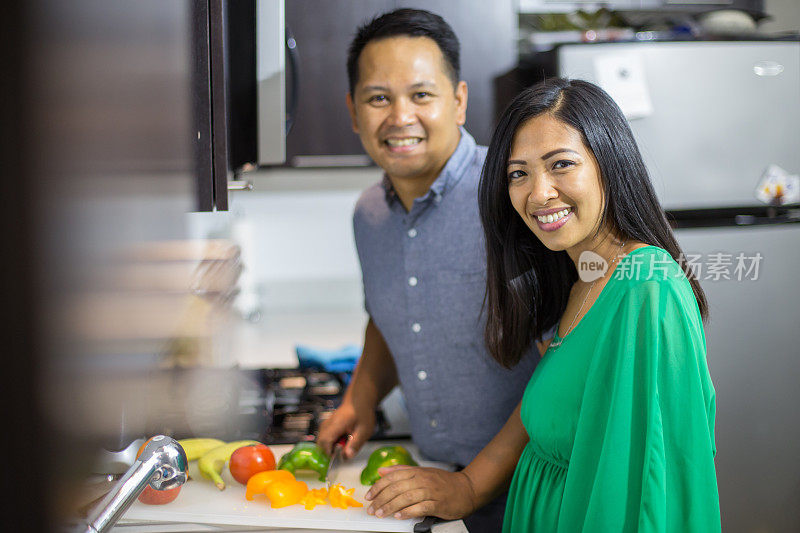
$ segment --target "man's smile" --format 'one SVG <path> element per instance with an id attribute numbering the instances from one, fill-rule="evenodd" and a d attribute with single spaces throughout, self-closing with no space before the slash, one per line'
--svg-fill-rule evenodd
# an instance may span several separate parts
<path id="1" fill-rule="evenodd" d="M 389 146 L 394 147 L 407 146 L 417 144 L 423 140 L 419 137 L 408 137 L 406 138 L 392 138 L 385 141 Z"/>
<path id="2" fill-rule="evenodd" d="M 383 141 L 386 147 L 393 153 L 405 153 L 413 151 L 416 148 L 425 140 L 421 137 L 415 136 L 406 136 L 404 137 L 392 137 L 388 138 Z"/>

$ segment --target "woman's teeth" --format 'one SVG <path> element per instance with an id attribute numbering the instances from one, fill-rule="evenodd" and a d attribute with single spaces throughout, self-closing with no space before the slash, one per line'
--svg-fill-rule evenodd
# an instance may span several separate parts
<path id="1" fill-rule="evenodd" d="M 400 147 L 412 145 L 421 142 L 421 138 L 415 138 L 393 139 L 387 139 L 386 142 L 389 146 L 394 147 Z"/>
<path id="2" fill-rule="evenodd" d="M 537 216 L 537 219 L 542 223 L 551 223 L 559 220 L 568 214 L 571 210 L 571 208 L 567 208 L 555 213 L 541 216 Z"/>

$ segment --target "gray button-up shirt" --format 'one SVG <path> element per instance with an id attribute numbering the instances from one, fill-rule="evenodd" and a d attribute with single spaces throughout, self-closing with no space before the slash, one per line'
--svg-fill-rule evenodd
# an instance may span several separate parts
<path id="1" fill-rule="evenodd" d="M 386 341 L 394 359 L 408 410 L 413 439 L 423 453 L 432 459 L 466 465 L 499 431 L 519 401 L 539 357 L 535 348 L 513 369 L 505 370 L 485 350 L 483 338 L 485 318 L 481 311 L 485 288 L 486 265 L 484 239 L 477 204 L 478 183 L 487 148 L 480 145 L 462 128 L 459 145 L 441 173 L 424 196 L 416 199 L 408 213 L 394 192 L 388 178 L 364 191 L 356 205 L 354 216 L 354 233 L 363 276 L 366 309 Z"/>

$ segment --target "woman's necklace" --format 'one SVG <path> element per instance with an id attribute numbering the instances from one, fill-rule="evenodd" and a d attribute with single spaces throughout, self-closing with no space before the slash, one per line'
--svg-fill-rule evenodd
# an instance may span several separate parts
<path id="1" fill-rule="evenodd" d="M 563 337 L 560 337 L 553 341 L 551 341 L 550 348 L 556 348 L 561 345 L 568 334 L 572 331 L 573 327 L 585 304 L 597 280 L 593 280 L 577 312 L 573 318 L 568 328 Z M 618 253 L 613 259 L 607 271 L 610 271 L 612 266 L 614 265 L 619 258 L 622 251 L 626 243 L 623 240 Z M 557 337 L 557 330 L 556 335 Z"/>

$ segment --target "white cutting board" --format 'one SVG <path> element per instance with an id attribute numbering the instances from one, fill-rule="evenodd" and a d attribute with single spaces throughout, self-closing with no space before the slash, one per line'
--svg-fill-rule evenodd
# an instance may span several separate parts
<path id="1" fill-rule="evenodd" d="M 124 515 L 124 521 L 149 521 L 195 523 L 248 526 L 258 526 L 268 528 L 298 528 L 356 531 L 413 532 L 413 526 L 419 519 L 399 520 L 392 518 L 377 518 L 366 513 L 367 501 L 364 497 L 369 487 L 361 485 L 359 478 L 371 452 L 380 447 L 399 444 L 405 447 L 422 466 L 432 466 L 453 470 L 448 464 L 422 461 L 418 448 L 409 441 L 381 442 L 367 442 L 354 459 L 341 463 L 335 482 L 344 484 L 348 488 L 355 488 L 354 496 L 365 507 L 342 509 L 334 508 L 327 504 L 307 510 L 301 505 L 294 505 L 278 509 L 271 508 L 266 497 L 257 495 L 252 502 L 245 499 L 245 487 L 233 479 L 226 464 L 222 474 L 227 488 L 221 492 L 209 481 L 201 477 L 194 460 L 190 464 L 189 472 L 192 479 L 184 484 L 177 499 L 165 505 L 146 505 L 136 501 Z M 324 487 L 315 474 L 298 473 L 297 479 L 306 482 L 310 489 Z M 277 459 L 291 449 L 290 445 L 270 446 Z"/>

